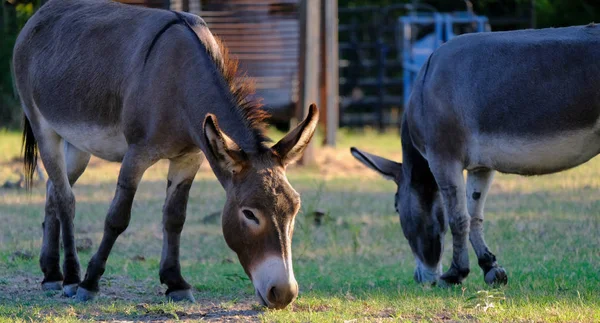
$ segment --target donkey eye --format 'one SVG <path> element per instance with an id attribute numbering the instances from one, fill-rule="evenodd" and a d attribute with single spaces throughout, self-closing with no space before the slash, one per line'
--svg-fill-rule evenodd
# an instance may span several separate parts
<path id="1" fill-rule="evenodd" d="M 249 220 L 253 221 L 257 224 L 259 224 L 259 220 L 258 219 L 254 214 L 252 211 L 246 209 L 242 211 L 245 217 Z"/>

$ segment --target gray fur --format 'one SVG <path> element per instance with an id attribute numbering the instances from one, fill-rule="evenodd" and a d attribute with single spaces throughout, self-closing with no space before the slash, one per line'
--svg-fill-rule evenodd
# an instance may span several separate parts
<path id="1" fill-rule="evenodd" d="M 581 164 L 600 153 L 600 26 L 592 24 L 587 26 L 550 29 L 470 34 L 457 37 L 435 51 L 417 77 L 403 120 L 401 137 L 403 153 L 402 176 L 395 176 L 398 186 L 397 203 L 403 231 L 410 244 L 417 261 L 416 279 L 422 282 L 442 279 L 445 284 L 459 284 L 469 273 L 467 239 L 471 241 L 488 284 L 507 283 L 506 272 L 496 263 L 496 258 L 488 249 L 483 236 L 483 208 L 494 170 L 506 173 L 537 175 L 558 172 Z M 439 277 L 439 270 L 446 224 L 450 227 L 453 239 L 453 259 L 449 270 Z M 466 185 L 463 175 L 464 168 L 469 172 Z"/>

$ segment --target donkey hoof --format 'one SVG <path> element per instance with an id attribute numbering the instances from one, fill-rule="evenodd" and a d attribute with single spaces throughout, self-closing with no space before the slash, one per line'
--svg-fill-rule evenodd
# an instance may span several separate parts
<path id="1" fill-rule="evenodd" d="M 63 296 L 68 297 L 72 297 L 76 295 L 78 288 L 78 284 L 67 284 L 69 285 L 64 285 L 63 290 Z"/>
<path id="2" fill-rule="evenodd" d="M 42 283 L 42 290 L 47 291 L 57 291 L 62 290 L 62 282 L 60 281 L 55 281 L 53 282 L 46 282 Z"/>
<path id="3" fill-rule="evenodd" d="M 97 292 L 94 292 L 86 290 L 85 288 L 79 287 L 77 290 L 75 297 L 76 300 L 80 302 L 86 302 L 92 300 L 96 297 Z"/>
<path id="4" fill-rule="evenodd" d="M 506 272 L 502 267 L 494 267 L 486 273 L 484 278 L 485 282 L 489 285 L 506 285 L 508 280 Z"/>
<path id="5" fill-rule="evenodd" d="M 187 290 L 179 290 L 171 292 L 167 294 L 166 295 L 167 299 L 172 301 L 175 302 L 188 301 L 194 303 L 195 299 L 190 289 L 185 289 Z"/>

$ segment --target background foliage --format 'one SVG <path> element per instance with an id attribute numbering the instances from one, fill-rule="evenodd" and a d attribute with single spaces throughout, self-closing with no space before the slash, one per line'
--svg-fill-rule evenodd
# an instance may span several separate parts
<path id="1" fill-rule="evenodd" d="M 15 128 L 19 125 L 21 113 L 12 81 L 10 66 L 12 51 L 18 32 L 40 4 L 42 0 L 0 0 L 2 3 L 0 17 L 0 128 Z M 600 1 L 594 0 L 535 0 L 535 25 L 539 28 L 586 24 L 595 21 L 600 22 Z M 474 11 L 479 14 L 486 15 L 492 19 L 496 17 L 532 17 L 531 0 L 472 0 Z M 466 8 L 464 0 L 428 0 L 424 1 L 404 0 L 339 0 L 339 7 L 384 6 L 393 4 L 418 2 L 428 4 L 442 11 L 464 10 Z"/>
<path id="2" fill-rule="evenodd" d="M 12 80 L 11 66 L 12 50 L 19 31 L 34 12 L 39 5 L 39 0 L 29 1 L 19 1 L 15 0 L 9 1 L 1 0 L 0 13 L 0 128 L 14 128 L 19 125 L 20 117 L 20 110 Z"/>

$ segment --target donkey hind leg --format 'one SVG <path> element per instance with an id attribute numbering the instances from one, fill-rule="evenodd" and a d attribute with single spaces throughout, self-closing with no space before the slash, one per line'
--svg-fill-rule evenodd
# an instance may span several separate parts
<path id="1" fill-rule="evenodd" d="M 49 198 L 47 204 L 47 210 L 44 221 L 42 225 L 44 234 L 40 259 L 40 265 L 45 275 L 42 285 L 43 290 L 63 290 L 65 296 L 70 297 L 74 295 L 77 285 L 79 281 L 71 280 L 66 282 L 63 289 L 63 277 L 59 268 L 59 250 L 60 222 L 56 212 L 57 208 L 55 204 L 54 192 L 52 183 L 49 179 L 47 183 L 47 196 L 53 196 L 53 198 Z M 69 143 L 64 141 L 64 155 L 66 158 L 66 167 L 68 180 L 71 188 L 85 170 L 90 158 L 90 154 L 80 150 Z M 79 272 L 79 264 L 77 259 L 77 264 L 68 264 L 65 262 L 65 271 L 70 267 L 76 267 Z"/>
<path id="2" fill-rule="evenodd" d="M 60 222 L 57 215 L 57 206 L 55 202 L 52 180 L 48 180 L 46 187 L 46 201 L 44 222 L 42 223 L 43 237 L 39 261 L 41 269 L 44 275 L 42 286 L 42 290 L 62 290 L 63 276 L 60 267 L 60 253 L 59 249 L 60 229 Z"/>
<path id="3" fill-rule="evenodd" d="M 65 141 L 64 150 L 65 156 L 66 158 L 67 174 L 70 186 L 73 187 L 73 186 L 86 169 L 90 159 L 91 155 L 90 153 L 80 150 L 71 144 Z M 71 297 L 75 295 L 80 279 L 70 282 L 65 279 L 63 286 L 63 290 L 64 296 Z M 79 259 L 76 264 L 78 273 L 79 273 L 80 269 Z M 66 269 L 69 265 L 65 260 L 64 266 Z"/>
<path id="4" fill-rule="evenodd" d="M 166 292 L 167 298 L 174 301 L 181 301 L 185 300 L 194 302 L 195 300 L 191 291 L 191 286 L 182 278 L 179 258 L 180 244 L 180 235 L 183 228 L 186 217 L 186 210 L 190 188 L 204 157 L 202 153 L 197 153 L 183 156 L 170 160 L 167 189 L 167 194 L 163 210 L 163 244 L 159 274 L 161 283 L 166 284 L 168 288 Z"/>
<path id="5" fill-rule="evenodd" d="M 467 191 L 468 209 L 471 219 L 469 238 L 477 256 L 479 265 L 484 273 L 484 279 L 487 284 L 507 284 L 507 276 L 505 270 L 497 264 L 495 255 L 489 251 L 485 241 L 483 232 L 484 206 L 488 191 L 493 179 L 494 171 L 486 169 L 484 170 L 474 170 L 468 172 L 467 181 Z"/>
<path id="6" fill-rule="evenodd" d="M 59 290 L 63 287 L 64 295 L 71 296 L 74 292 L 74 288 L 80 281 L 80 267 L 74 240 L 73 221 L 75 213 L 75 200 L 71 187 L 84 170 L 89 159 L 89 154 L 82 152 L 65 142 L 64 150 L 60 150 L 62 140 L 55 132 L 38 134 L 38 138 L 44 138 L 40 143 L 40 153 L 49 177 L 47 184 L 47 193 L 45 219 L 42 225 L 44 230 L 42 249 L 40 256 L 40 265 L 44 274 L 44 279 L 41 287 L 46 290 Z M 63 233 L 63 243 L 65 255 L 63 269 L 65 274 L 64 279 L 59 268 L 59 241 L 61 226 Z"/>
<path id="7" fill-rule="evenodd" d="M 459 162 L 439 161 L 435 160 L 430 162 L 430 167 L 441 193 L 444 207 L 444 211 L 448 216 L 450 227 L 452 233 L 453 251 L 451 268 L 440 277 L 443 283 L 450 284 L 460 284 L 469 274 L 468 238 L 469 232 L 469 216 L 467 211 L 467 207 L 465 182 L 462 171 L 462 166 Z"/>
<path id="8" fill-rule="evenodd" d="M 119 235 L 126 229 L 129 224 L 132 204 L 138 185 L 146 169 L 155 163 L 157 159 L 146 154 L 144 150 L 134 146 L 130 146 L 124 157 L 119 174 L 116 191 L 107 215 L 105 220 L 103 237 L 101 243 L 97 252 L 89 261 L 85 277 L 77 290 L 76 299 L 79 301 L 87 301 L 93 299 L 99 290 L 98 284 L 101 277 L 105 270 L 106 262 L 111 250 Z"/>

